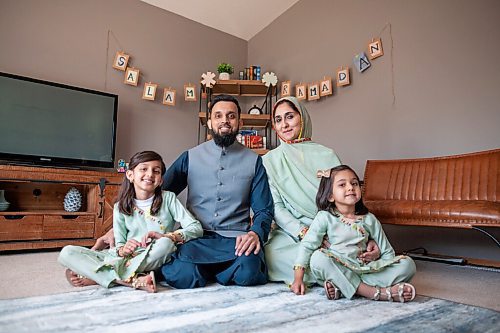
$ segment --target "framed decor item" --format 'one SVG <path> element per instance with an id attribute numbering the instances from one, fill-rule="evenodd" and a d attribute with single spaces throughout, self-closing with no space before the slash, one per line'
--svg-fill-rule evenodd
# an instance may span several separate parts
<path id="1" fill-rule="evenodd" d="M 164 105 L 175 106 L 176 96 L 176 90 L 172 89 L 169 87 L 170 88 L 165 88 L 164 90 L 162 102 Z"/>
<path id="2" fill-rule="evenodd" d="M 129 55 L 126 54 L 122 52 L 117 52 L 115 56 L 114 62 L 112 67 L 118 70 L 124 71 L 126 70 L 129 58 Z"/>
<path id="3" fill-rule="evenodd" d="M 299 100 L 305 100 L 307 97 L 307 88 L 305 84 L 300 83 L 296 85 L 295 90 L 296 93 L 295 97 Z"/>
<path id="4" fill-rule="evenodd" d="M 372 40 L 368 45 L 368 52 L 370 60 L 372 60 L 381 56 L 384 55 L 384 54 L 380 37 L 377 39 L 372 39 Z"/>
<path id="5" fill-rule="evenodd" d="M 195 86 L 188 84 L 189 85 L 184 85 L 184 93 L 185 101 L 197 101 L 196 95 Z"/>
<path id="6" fill-rule="evenodd" d="M 331 77 L 324 77 L 324 79 L 320 82 L 319 93 L 321 97 L 331 95 L 333 94 L 332 81 Z"/>
<path id="7" fill-rule="evenodd" d="M 143 92 L 142 99 L 154 101 L 156 93 L 156 90 L 158 85 L 150 82 L 144 84 L 144 88 Z"/>
<path id="8" fill-rule="evenodd" d="M 135 86 L 139 85 L 138 84 L 140 72 L 141 71 L 132 67 L 127 67 L 125 74 L 125 78 L 124 83 L 127 84 Z"/>
<path id="9" fill-rule="evenodd" d="M 345 86 L 350 84 L 350 80 L 349 67 L 343 68 L 344 67 L 340 67 L 340 68 L 337 72 L 337 87 Z"/>
<path id="10" fill-rule="evenodd" d="M 281 85 L 281 97 L 291 96 L 291 81 L 283 81 Z"/>
<path id="11" fill-rule="evenodd" d="M 360 73 L 361 73 L 368 69 L 371 65 L 371 64 L 368 58 L 364 52 L 362 52 L 354 56 L 353 61 L 355 66 Z"/>
<path id="12" fill-rule="evenodd" d="M 319 84 L 316 82 L 308 85 L 308 101 L 314 100 L 318 100 L 320 97 Z"/>

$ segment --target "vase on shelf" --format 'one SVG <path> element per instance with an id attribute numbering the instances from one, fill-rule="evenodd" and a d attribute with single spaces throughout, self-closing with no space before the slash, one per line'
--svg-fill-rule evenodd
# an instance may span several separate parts
<path id="1" fill-rule="evenodd" d="M 75 212 L 79 211 L 82 205 L 82 196 L 78 189 L 74 187 L 71 187 L 66 194 L 63 202 L 64 210 L 68 212 Z"/>
<path id="2" fill-rule="evenodd" d="M 4 190 L 0 190 L 0 211 L 4 211 L 8 209 L 10 205 L 10 204 L 5 198 L 5 194 Z"/>
<path id="3" fill-rule="evenodd" d="M 230 78 L 230 74 L 225 72 L 221 72 L 223 73 L 219 73 L 219 80 L 229 80 Z"/>

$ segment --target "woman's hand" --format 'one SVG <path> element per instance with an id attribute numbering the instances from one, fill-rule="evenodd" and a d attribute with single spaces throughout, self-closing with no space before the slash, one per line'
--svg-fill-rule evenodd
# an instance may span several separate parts
<path id="1" fill-rule="evenodd" d="M 366 252 L 362 253 L 359 257 L 364 263 L 368 263 L 372 261 L 374 261 L 380 258 L 380 250 L 377 244 L 374 240 L 369 240 L 368 244 L 367 242 L 367 247 Z"/>

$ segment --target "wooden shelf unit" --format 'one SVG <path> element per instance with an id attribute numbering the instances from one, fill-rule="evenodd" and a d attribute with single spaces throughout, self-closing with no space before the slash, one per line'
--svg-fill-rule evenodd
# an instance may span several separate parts
<path id="1" fill-rule="evenodd" d="M 268 88 L 265 84 L 260 81 L 250 80 L 218 80 L 212 89 L 212 94 L 217 95 L 224 94 L 236 96 L 255 96 L 259 97 L 266 96 Z M 272 90 L 272 96 L 276 96 L 276 86 L 274 86 Z"/>
<path id="2" fill-rule="evenodd" d="M 92 245 L 96 239 L 108 231 L 112 226 L 112 219 L 113 207 L 123 176 L 113 171 L 75 170 L 39 167 L 6 165 L 0 165 L 0 189 L 5 190 L 5 196 L 10 205 L 8 210 L 0 212 L 0 251 L 46 248 L 58 248 L 68 244 Z M 63 202 L 66 193 L 72 187 L 76 187 L 82 195 L 82 208 L 77 212 L 65 212 Z"/>

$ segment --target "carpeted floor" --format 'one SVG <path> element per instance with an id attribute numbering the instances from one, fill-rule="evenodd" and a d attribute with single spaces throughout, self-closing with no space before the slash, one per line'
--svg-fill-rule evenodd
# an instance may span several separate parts
<path id="1" fill-rule="evenodd" d="M 150 294 L 125 287 L 117 287 L 109 289 L 97 288 L 61 294 L 0 301 L 0 332 L 291 332 L 367 332 L 497 332 L 500 324 L 500 313 L 492 310 L 460 304 L 442 300 L 419 296 L 412 302 L 404 304 L 372 301 L 364 299 L 327 301 L 322 288 L 312 288 L 305 296 L 296 296 L 283 284 L 272 283 L 263 286 L 251 287 L 222 286 L 214 284 L 205 288 L 186 290 L 176 290 L 164 288 L 157 294 Z"/>
<path id="2" fill-rule="evenodd" d="M 417 261 L 417 274 L 412 282 L 416 287 L 419 297 L 413 302 L 405 304 L 369 301 L 364 299 L 327 301 L 322 288 L 314 288 L 306 296 L 295 296 L 282 284 L 269 284 L 265 286 L 244 288 L 238 287 L 223 287 L 215 284 L 207 288 L 191 290 L 177 290 L 161 287 L 158 294 L 149 294 L 124 287 L 106 289 L 95 286 L 76 288 L 69 285 L 64 276 L 64 268 L 57 264 L 58 251 L 0 255 L 0 265 L 3 275 L 0 281 L 0 332 L 69 332 L 73 331 L 100 332 L 132 331 L 147 332 L 164 331 L 195 332 L 274 331 L 322 331 L 349 332 L 363 331 L 388 332 L 410 331 L 429 332 L 497 332 L 500 322 L 500 275 L 499 271 Z"/>

